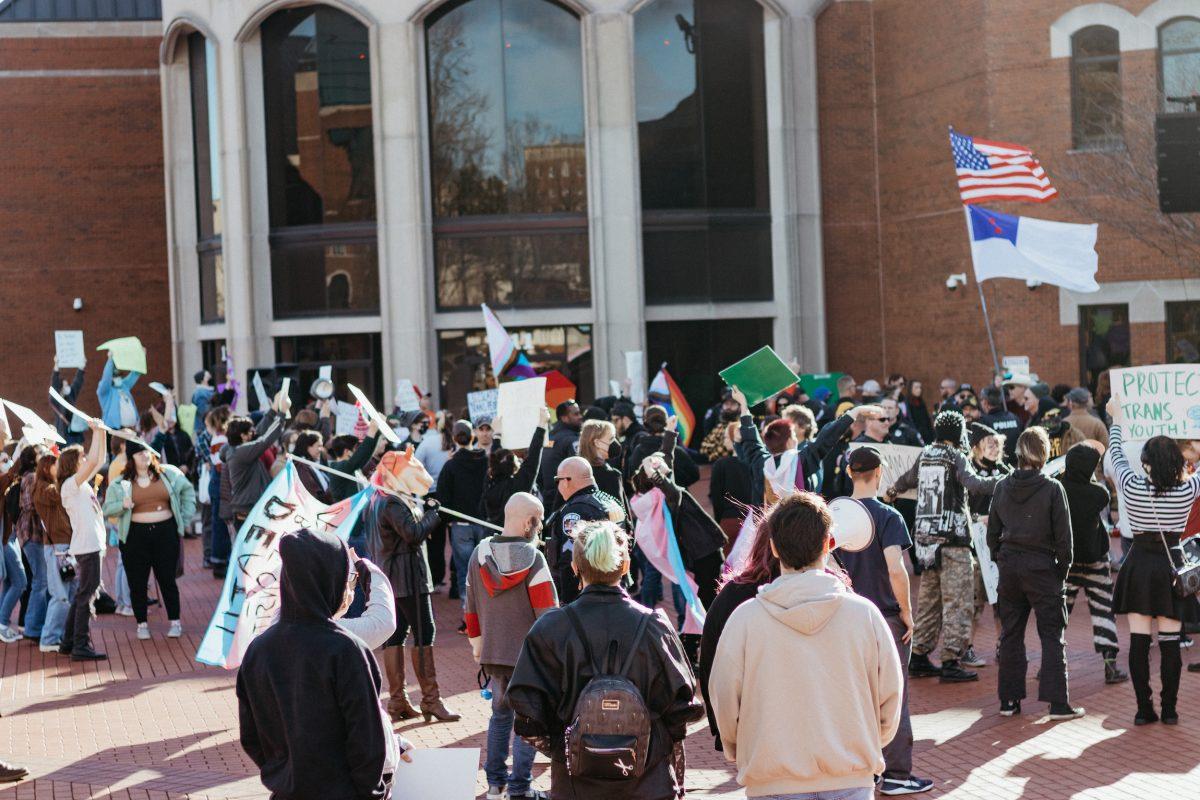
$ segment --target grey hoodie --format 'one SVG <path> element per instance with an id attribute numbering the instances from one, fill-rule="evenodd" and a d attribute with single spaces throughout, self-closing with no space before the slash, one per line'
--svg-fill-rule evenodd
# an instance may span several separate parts
<path id="1" fill-rule="evenodd" d="M 479 661 L 482 665 L 510 670 L 515 666 L 524 639 L 538 617 L 559 604 L 554 584 L 543 555 L 528 538 L 501 535 L 484 539 L 472 553 L 468 569 L 466 621 L 468 635 L 474 645 L 477 639 L 482 638 Z"/>

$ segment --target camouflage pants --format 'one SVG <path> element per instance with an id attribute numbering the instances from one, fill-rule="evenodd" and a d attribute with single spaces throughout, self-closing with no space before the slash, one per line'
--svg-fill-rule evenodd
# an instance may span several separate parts
<path id="1" fill-rule="evenodd" d="M 914 655 L 927 655 L 933 651 L 944 632 L 941 660 L 958 660 L 971 642 L 975 600 L 975 575 L 978 569 L 969 547 L 943 547 L 940 552 L 940 566 L 925 569 L 921 576 L 918 594 L 912 650 Z"/>

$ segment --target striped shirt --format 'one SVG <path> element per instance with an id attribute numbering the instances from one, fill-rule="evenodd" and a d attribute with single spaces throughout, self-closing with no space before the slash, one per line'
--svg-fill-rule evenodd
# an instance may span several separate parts
<path id="1" fill-rule="evenodd" d="M 1115 480 L 1119 493 L 1119 502 L 1134 532 L 1148 532 L 1183 533 L 1192 507 L 1200 494 L 1200 473 L 1193 474 L 1181 484 L 1160 494 L 1155 494 L 1155 488 L 1147 478 L 1134 472 L 1126 457 L 1121 436 L 1121 427 L 1114 424 L 1109 433 L 1111 460 L 1115 473 Z"/>

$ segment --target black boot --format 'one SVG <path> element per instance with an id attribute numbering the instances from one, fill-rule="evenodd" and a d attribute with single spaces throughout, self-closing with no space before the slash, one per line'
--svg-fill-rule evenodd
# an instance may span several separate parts
<path id="1" fill-rule="evenodd" d="M 921 654 L 913 653 L 910 658 L 908 668 L 909 676 L 913 678 L 936 677 L 942 675 L 942 669 L 933 663 L 932 663 L 927 654 Z"/>
<path id="2" fill-rule="evenodd" d="M 1167 725 L 1178 725 L 1178 716 L 1176 712 L 1176 704 L 1182 664 L 1180 649 L 1180 633 L 1159 633 L 1158 639 L 1160 652 L 1161 706 L 1161 721 Z"/>
<path id="3" fill-rule="evenodd" d="M 940 677 L 939 681 L 945 683 L 968 682 L 978 680 L 978 673 L 968 670 L 962 668 L 958 660 L 945 660 L 942 665 Z"/>
<path id="4" fill-rule="evenodd" d="M 1117 663 L 1117 651 L 1114 649 L 1110 650 L 1106 650 L 1102 654 L 1105 672 L 1105 684 L 1111 684 L 1121 683 L 1129 679 L 1129 675 L 1120 669 Z"/>
<path id="5" fill-rule="evenodd" d="M 1150 684 L 1149 651 L 1151 637 L 1147 634 L 1130 634 L 1129 659 L 1129 672 L 1133 686 L 1137 703 L 1137 713 L 1134 721 L 1134 725 L 1143 725 L 1158 722 L 1158 716 L 1154 709 Z"/>

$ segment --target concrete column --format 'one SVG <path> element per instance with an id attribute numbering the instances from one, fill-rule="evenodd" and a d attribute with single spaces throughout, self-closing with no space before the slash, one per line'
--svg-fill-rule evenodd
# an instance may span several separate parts
<path id="1" fill-rule="evenodd" d="M 622 12 L 586 15 L 583 19 L 585 104 L 586 108 L 590 241 L 593 307 L 596 321 L 593 331 L 596 389 L 598 395 L 608 394 L 608 380 L 625 378 L 624 351 L 645 350 L 645 312 L 643 294 L 641 219 L 632 14 Z"/>
<path id="2" fill-rule="evenodd" d="M 161 67 L 164 149 L 164 166 L 168 254 L 168 274 L 171 312 L 172 356 L 174 367 L 173 382 L 175 386 L 185 387 L 184 379 L 191 374 L 188 368 L 199 351 L 200 300 L 196 246 L 197 236 L 195 223 L 188 225 L 189 220 L 195 220 L 194 161 L 187 58 L 181 56 Z"/>

